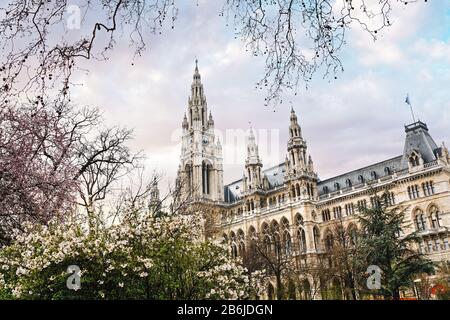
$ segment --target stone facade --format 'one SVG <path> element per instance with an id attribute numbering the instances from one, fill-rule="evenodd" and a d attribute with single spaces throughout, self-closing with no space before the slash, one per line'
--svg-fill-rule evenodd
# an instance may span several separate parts
<path id="1" fill-rule="evenodd" d="M 289 125 L 286 129 L 289 133 L 285 161 L 277 166 L 264 170 L 252 129 L 248 138 L 247 155 L 243 162 L 244 174 L 243 178 L 227 185 L 223 185 L 222 155 L 220 142 L 214 136 L 212 115 L 207 119 L 207 105 L 199 72 L 196 65 L 188 106 L 188 116 L 184 115 L 181 163 L 178 174 L 178 183 L 183 186 L 183 194 L 196 202 L 208 204 L 215 211 L 219 231 L 216 235 L 227 240 L 234 255 L 239 255 L 243 251 L 252 233 L 260 233 L 269 225 L 277 224 L 289 233 L 291 241 L 297 241 L 300 255 L 310 256 L 324 252 L 328 235 L 337 221 L 342 221 L 346 229 L 358 228 L 357 219 L 359 208 L 377 205 L 373 196 L 373 190 L 389 190 L 383 194 L 389 205 L 398 205 L 406 209 L 404 232 L 419 231 L 423 241 L 418 249 L 425 253 L 434 261 L 450 260 L 450 154 L 443 142 L 439 147 L 430 135 L 427 125 L 419 121 L 404 127 L 406 135 L 403 152 L 396 157 L 325 180 L 320 180 L 316 172 L 294 110 L 291 110 Z"/>

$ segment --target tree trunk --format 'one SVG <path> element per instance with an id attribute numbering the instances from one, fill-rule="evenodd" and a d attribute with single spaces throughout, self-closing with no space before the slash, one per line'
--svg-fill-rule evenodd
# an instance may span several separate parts
<path id="1" fill-rule="evenodd" d="M 282 300 L 283 298 L 283 287 L 281 279 L 281 275 L 279 274 L 277 274 L 276 277 L 276 283 L 277 287 L 276 292 L 277 296 L 277 300 Z"/>
<path id="2" fill-rule="evenodd" d="M 400 298 L 400 292 L 399 288 L 395 288 L 393 291 L 393 292 L 392 296 L 393 300 L 399 300 Z"/>

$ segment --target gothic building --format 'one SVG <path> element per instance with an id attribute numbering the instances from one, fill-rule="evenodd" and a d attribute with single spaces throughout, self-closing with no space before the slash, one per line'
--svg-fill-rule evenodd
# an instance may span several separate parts
<path id="1" fill-rule="evenodd" d="M 233 255 L 239 255 L 244 252 L 253 233 L 262 234 L 275 225 L 288 245 L 296 242 L 296 254 L 307 257 L 326 252 L 333 225 L 339 220 L 349 232 L 358 228 L 357 216 L 360 208 L 377 205 L 373 190 L 388 190 L 383 196 L 389 205 L 400 205 L 406 209 L 404 232 L 419 231 L 422 241 L 419 249 L 435 261 L 450 260 L 450 154 L 443 142 L 439 147 L 432 137 L 426 124 L 420 121 L 405 126 L 405 140 L 403 152 L 399 152 L 398 156 L 324 180 L 314 171 L 314 165 L 296 115 L 292 108 L 286 128 L 289 133 L 285 161 L 274 167 L 263 170 L 263 160 L 259 156 L 257 143 L 252 128 L 248 138 L 246 158 L 243 162 L 244 175 L 240 180 L 224 185 L 223 180 L 221 145 L 214 135 L 214 123 L 211 113 L 208 114 L 206 99 L 198 68 L 196 64 L 187 110 L 182 123 L 183 132 L 181 160 L 177 180 L 183 187 L 183 194 L 194 201 L 206 203 L 215 209 L 219 231 L 216 236 L 225 238 Z"/>

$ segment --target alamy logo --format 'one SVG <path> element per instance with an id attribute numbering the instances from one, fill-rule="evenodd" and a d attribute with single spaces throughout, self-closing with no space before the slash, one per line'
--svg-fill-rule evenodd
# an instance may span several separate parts
<path id="1" fill-rule="evenodd" d="M 370 274 L 367 279 L 366 284 L 368 289 L 373 290 L 381 289 L 381 272 L 382 272 L 381 268 L 375 265 L 370 265 L 367 269 L 366 273 Z"/>
<path id="2" fill-rule="evenodd" d="M 67 272 L 72 275 L 70 275 L 67 279 L 66 284 L 68 289 L 76 291 L 80 289 L 81 289 L 81 272 L 80 268 L 76 265 L 71 265 L 67 268 Z"/>

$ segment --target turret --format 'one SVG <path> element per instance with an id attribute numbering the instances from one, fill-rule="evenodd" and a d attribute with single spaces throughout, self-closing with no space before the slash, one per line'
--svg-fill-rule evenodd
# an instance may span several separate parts
<path id="1" fill-rule="evenodd" d="M 262 163 L 259 157 L 258 147 L 256 141 L 252 128 L 250 128 L 250 133 L 248 137 L 247 146 L 247 156 L 245 164 L 245 175 L 247 183 L 247 190 L 253 190 L 258 189 L 262 187 L 262 182 L 261 173 Z"/>

